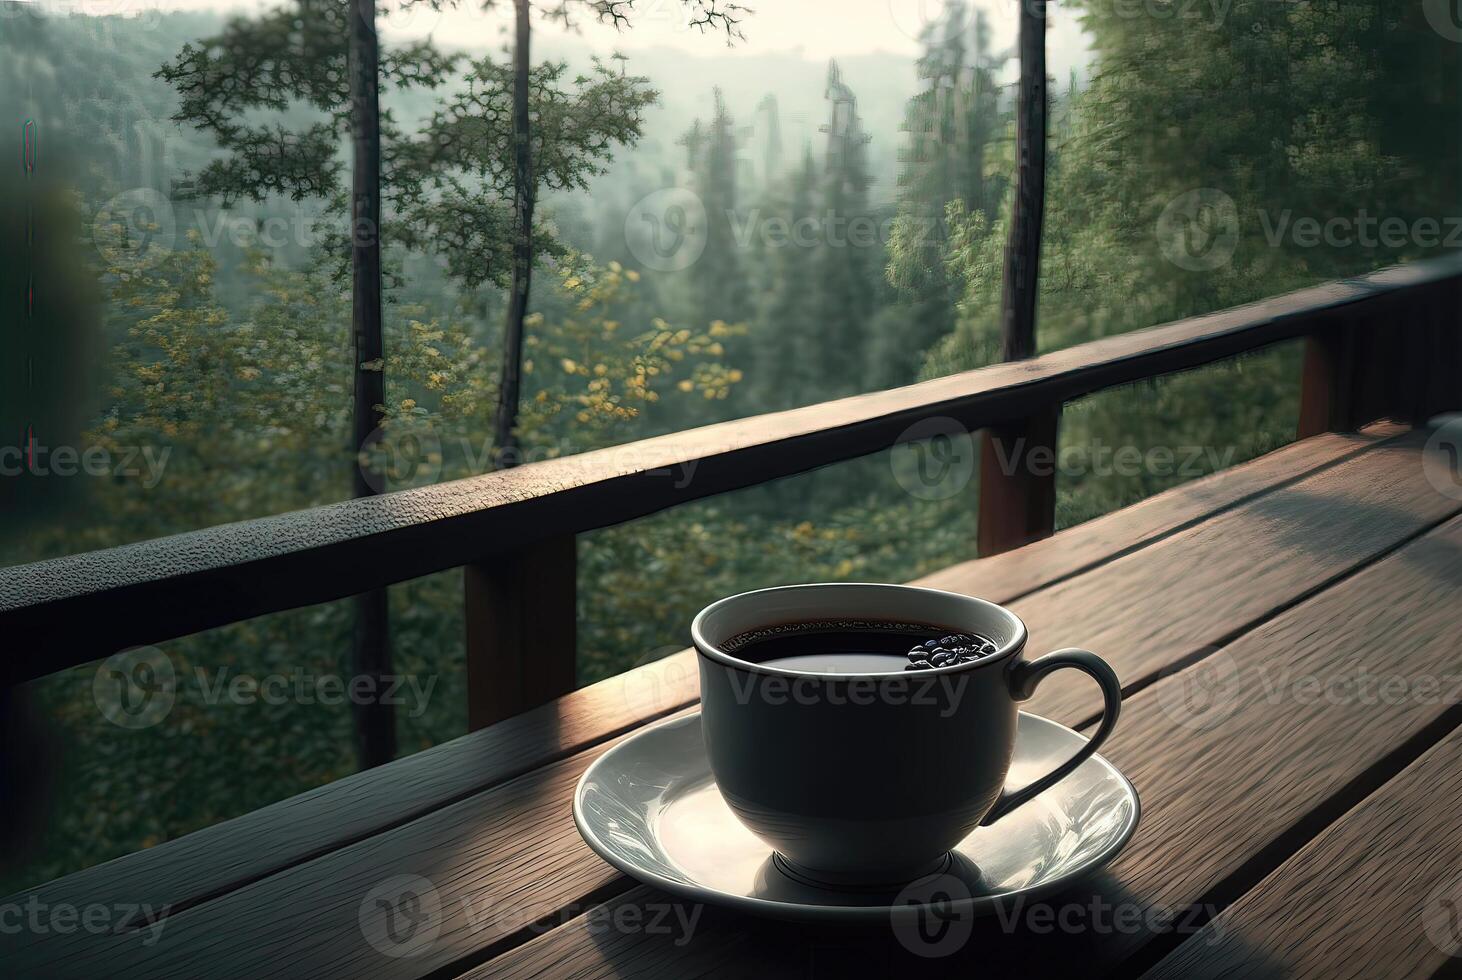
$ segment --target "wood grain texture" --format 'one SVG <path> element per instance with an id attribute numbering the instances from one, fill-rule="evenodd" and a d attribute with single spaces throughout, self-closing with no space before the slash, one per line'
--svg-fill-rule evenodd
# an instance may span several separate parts
<path id="1" fill-rule="evenodd" d="M 1349 382 L 1354 370 L 1354 330 L 1339 325 L 1317 332 L 1306 338 L 1302 365 L 1300 403 L 1297 437 L 1302 440 L 1326 431 L 1343 431 L 1348 429 L 1350 394 Z"/>
<path id="2" fill-rule="evenodd" d="M 191 905 L 403 822 L 589 746 L 696 701 L 699 690 L 693 651 L 685 651 L 584 688 L 550 705 L 414 755 L 378 771 L 357 774 L 209 828 L 49 883 L 37 891 L 50 902 L 99 901 Z M 1005 602 L 1149 543 L 1229 506 L 1346 459 L 1406 431 L 1399 426 L 1375 426 L 1360 434 L 1324 434 L 1156 496 L 1009 554 L 962 563 L 916 583 Z"/>
<path id="3" fill-rule="evenodd" d="M 911 583 L 974 595 L 1006 602 L 1067 578 L 1195 524 L 1216 513 L 1353 456 L 1375 443 L 1406 433 L 1406 426 L 1379 422 L 1356 433 L 1325 433 L 1284 446 L 1249 462 L 1202 477 L 1011 552 L 960 562 Z"/>
<path id="4" fill-rule="evenodd" d="M 1291 980 L 1381 980 L 1430 976 L 1462 951 L 1462 830 L 1456 818 L 1462 810 L 1462 730 L 1456 730 L 1320 835 L 1145 975 L 1144 980 L 1204 980 L 1208 978 L 1287 978 Z"/>
<path id="5" fill-rule="evenodd" d="M 0 570 L 0 629 L 23 655 L 0 659 L 0 683 L 16 683 L 107 655 L 117 649 L 164 640 L 272 612 L 327 602 L 515 550 L 542 537 L 571 534 L 652 514 L 670 506 L 886 449 L 907 437 L 912 423 L 941 415 L 972 429 L 1015 420 L 1098 390 L 1211 362 L 1308 333 L 1315 318 L 1346 306 L 1384 302 L 1401 292 L 1462 277 L 1462 256 L 1449 256 L 1318 287 L 1194 319 L 1102 339 L 1026 361 L 999 365 L 901 388 L 688 431 L 465 479 Z"/>
<path id="6" fill-rule="evenodd" d="M 668 901 L 660 892 L 638 886 L 593 914 L 563 925 L 464 974 L 470 980 L 549 977 L 565 980 L 611 977 L 756 976 L 762 978 L 825 976 L 818 959 L 855 963 L 880 974 L 1031 978 L 1113 975 L 1173 947 L 1388 778 L 1403 769 L 1462 718 L 1458 707 L 1418 698 L 1365 703 L 1360 699 L 1308 697 L 1304 677 L 1334 682 L 1357 664 L 1416 683 L 1455 670 L 1459 610 L 1453 598 L 1462 582 L 1462 520 L 1454 520 L 1352 578 L 1289 610 L 1191 669 L 1175 674 L 1130 698 L 1105 754 L 1133 780 L 1143 798 L 1143 821 L 1128 848 L 1109 868 L 1082 885 L 1043 901 L 1008 905 L 1003 914 L 973 922 L 970 939 L 957 954 L 934 960 L 911 955 L 885 928 L 837 929 L 767 922 L 728 913 L 708 913 L 688 944 L 633 929 L 605 929 L 605 921 L 632 921 L 634 909 Z"/>
<path id="7" fill-rule="evenodd" d="M 117 935 L 0 934 L 0 959 L 22 976 L 69 977 L 166 977 L 257 978 L 261 976 L 419 978 L 517 934 L 524 939 L 590 907 L 602 889 L 620 890 L 620 875 L 593 855 L 573 829 L 568 800 L 581 773 L 611 742 L 542 768 L 405 824 L 165 919 L 155 936 L 146 928 Z M 377 898 L 396 904 L 404 894 L 401 875 L 425 880 L 412 886 L 433 916 L 434 939 L 418 953 L 389 941 L 383 915 L 368 922 Z M 398 937 L 410 922 L 399 921 Z"/>
<path id="8" fill-rule="evenodd" d="M 218 956 L 224 975 L 310 975 L 330 963 L 353 975 L 397 977 L 456 964 L 534 935 L 524 927 L 624 888 L 627 883 L 587 852 L 568 818 L 568 795 L 575 779 L 602 745 L 217 898 L 171 919 L 156 945 L 143 947 L 137 937 L 35 936 L 13 954 L 51 975 L 83 975 L 105 966 L 113 976 L 184 972 L 204 945 Z M 1137 896 L 1168 887 L 1169 845 L 1231 862 L 1193 871 L 1206 890 L 1302 821 L 1326 797 L 1370 767 L 1432 717 L 1390 708 L 1358 718 L 1328 705 L 1270 706 L 1260 669 L 1282 657 L 1298 669 L 1322 670 L 1349 645 L 1363 652 L 1377 629 L 1398 639 L 1388 654 L 1419 669 L 1434 668 L 1453 654 L 1443 626 L 1455 626 L 1457 610 L 1441 600 L 1462 582 L 1462 527 L 1453 524 L 1302 605 L 1196 667 L 1159 681 L 1132 699 L 1109 755 L 1135 779 L 1149 805 L 1148 816 L 1131 853 L 1146 858 L 1132 873 Z M 453 910 L 431 950 L 409 961 L 380 955 L 364 941 L 356 916 L 371 887 L 396 874 L 421 874 L 432 881 L 442 905 Z M 1072 581 L 1108 579 L 1110 592 L 1094 589 L 1084 600 L 1096 612 L 1120 602 L 1123 589 L 1156 598 L 1158 612 L 1128 623 L 1135 636 L 1154 618 L 1167 624 L 1147 655 L 1200 649 L 1216 620 L 1179 604 L 1172 558 L 1148 562 L 1148 579 L 1135 579 L 1116 562 Z M 1286 505 L 1271 503 L 1269 512 L 1229 511 L 1209 523 L 1227 522 L 1228 530 L 1216 537 L 1177 535 L 1181 556 L 1207 551 L 1207 563 L 1230 591 L 1251 565 L 1265 566 L 1265 554 L 1231 547 L 1246 522 L 1263 524 L 1266 513 L 1286 513 Z M 1210 731 L 1196 731 L 1170 694 L 1225 658 L 1242 671 L 1232 713 Z M 1405 471 L 1415 452 L 1389 443 L 1312 478 L 1347 474 L 1351 488 L 1378 483 L 1396 508 L 1410 499 L 1376 472 Z M 1398 535 L 1408 524 L 1382 521 L 1365 508 L 1340 509 L 1358 522 L 1346 528 L 1351 537 L 1365 537 L 1364 527 L 1386 527 Z M 1243 813 L 1258 825 L 1224 826 L 1230 851 L 1211 843 L 1213 813 Z M 1046 713 L 1069 723 L 1090 712 L 1092 701 L 1083 689 L 1078 700 L 1045 706 Z M 1283 586 L 1256 574 L 1250 584 L 1270 607 L 1283 602 Z M 1310 499 L 1317 492 L 1303 480 L 1273 495 Z M 1267 548 L 1285 550 L 1287 539 L 1268 521 Z M 1342 734 L 1354 732 L 1343 758 L 1331 758 Z M 1336 549 L 1340 560 L 1363 561 L 1363 550 Z M 1110 637 L 1124 649 L 1137 649 L 1114 627 Z M 484 905 L 499 912 L 485 922 L 479 914 Z"/>
<path id="9" fill-rule="evenodd" d="M 1110 662 L 1128 691 L 1149 683 L 1163 671 L 1194 659 L 1315 591 L 1365 565 L 1399 543 L 1462 510 L 1462 502 L 1437 492 L 1423 470 L 1421 452 L 1426 432 L 1418 431 L 1234 508 L 1091 572 L 1039 591 L 1011 605 L 1030 628 L 1029 658 L 1067 646 L 1089 647 Z M 1094 718 L 1100 704 L 1088 680 L 1068 672 L 1051 676 L 1041 687 L 1027 709 L 1070 723 Z"/>
<path id="10" fill-rule="evenodd" d="M 572 535 L 546 540 L 497 560 L 464 567 L 464 581 L 469 731 L 480 729 L 567 694 L 575 688 L 577 643 L 576 589 L 577 585 L 577 541 Z"/>
<path id="11" fill-rule="evenodd" d="M 980 440 L 979 499 L 977 533 L 978 543 L 977 553 L 983 557 L 1012 551 L 1032 542 L 1050 537 L 1055 530 L 1056 480 L 1056 453 L 1058 449 L 1059 408 L 1046 410 L 1019 422 L 987 428 Z M 1043 465 L 1039 453 L 1050 453 L 1050 465 Z"/>
<path id="12" fill-rule="evenodd" d="M 582 689 L 554 703 L 368 773 L 361 773 L 170 842 L 55 881 L 34 891 L 52 904 L 84 902 L 170 904 L 185 908 L 400 824 L 695 702 L 699 693 L 694 653 L 685 651 Z M 1405 430 L 1380 425 L 1360 435 L 1326 435 L 1284 448 L 1257 460 L 1164 493 L 1016 552 L 962 564 L 918 582 L 1006 602 L 1102 561 L 1103 557 L 1141 547 L 1210 513 L 1256 497 L 1275 486 L 1346 461 Z M 1079 685 L 1073 691 L 1071 723 L 1094 710 L 1093 694 Z"/>
<path id="13" fill-rule="evenodd" d="M 179 911 L 412 820 L 567 756 L 694 702 L 699 686 L 694 660 L 667 659 L 633 669 L 504 722 L 378 768 L 356 774 L 242 816 L 0 900 L 0 907 L 34 896 L 50 905 L 127 904 L 170 905 Z"/>

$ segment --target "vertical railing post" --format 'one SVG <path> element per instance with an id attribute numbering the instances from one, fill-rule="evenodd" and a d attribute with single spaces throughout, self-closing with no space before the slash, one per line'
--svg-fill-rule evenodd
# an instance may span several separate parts
<path id="1" fill-rule="evenodd" d="M 983 434 L 979 477 L 978 554 L 983 557 L 1011 550 L 1054 534 L 1057 447 L 1060 407 L 1056 406 L 1020 421 L 988 427 Z"/>
<path id="2" fill-rule="evenodd" d="M 354 682 L 369 680 L 372 691 L 383 692 L 391 689 L 392 659 L 388 643 L 389 599 L 388 589 L 380 588 L 355 596 L 353 602 L 354 612 L 351 665 Z M 366 769 L 392 761 L 397 751 L 395 708 L 392 702 L 384 698 L 357 700 L 352 707 L 357 759 L 359 769 Z"/>
<path id="3" fill-rule="evenodd" d="M 1417 421 L 1423 422 L 1440 413 L 1462 411 L 1462 279 L 1453 278 L 1428 289 L 1421 302 L 1417 318 L 1421 333 L 1417 356 L 1420 381 L 1414 385 Z"/>
<path id="4" fill-rule="evenodd" d="M 1355 411 L 1352 399 L 1355 393 L 1356 357 L 1356 328 L 1342 320 L 1333 320 L 1325 328 L 1307 337 L 1304 342 L 1299 419 L 1296 438 L 1305 439 L 1328 431 L 1348 431 L 1354 427 Z"/>
<path id="5" fill-rule="evenodd" d="M 384 354 L 381 305 L 379 47 L 374 0 L 351 0 L 348 36 L 348 65 L 352 136 L 354 143 L 352 181 L 352 272 L 353 450 L 361 454 L 384 422 Z M 375 691 L 384 691 L 391 668 L 387 590 L 381 588 L 356 596 L 351 669 L 357 678 L 373 680 Z M 396 753 L 394 705 L 380 700 L 355 705 L 355 728 L 358 765 L 362 770 L 391 761 Z M 354 497 L 368 497 L 380 492 L 381 482 L 367 460 L 358 458 L 352 476 Z"/>
<path id="6" fill-rule="evenodd" d="M 576 674 L 576 542 L 573 534 L 543 540 L 514 552 L 494 556 L 464 568 L 468 715 L 468 728 L 473 731 L 542 704 L 574 690 Z"/>
<path id="7" fill-rule="evenodd" d="M 1031 358 L 1037 353 L 1036 324 L 1045 192 L 1048 121 L 1046 62 L 1046 0 L 1023 0 L 1019 5 L 1018 45 L 1020 74 L 1017 87 L 1016 182 L 1003 265 L 1001 317 L 1002 360 L 1009 361 Z M 1060 408 L 1058 404 L 1024 419 L 987 428 L 982 439 L 977 539 L 978 555 L 986 556 L 1011 550 L 1054 533 L 1056 439 Z"/>
<path id="8" fill-rule="evenodd" d="M 1298 437 L 1304 438 L 1328 431 L 1350 431 L 1379 418 L 1420 425 L 1437 412 L 1462 408 L 1462 356 L 1458 320 L 1462 292 L 1456 280 L 1418 287 L 1367 304 L 1363 311 L 1342 311 L 1331 317 L 1306 340 Z"/>

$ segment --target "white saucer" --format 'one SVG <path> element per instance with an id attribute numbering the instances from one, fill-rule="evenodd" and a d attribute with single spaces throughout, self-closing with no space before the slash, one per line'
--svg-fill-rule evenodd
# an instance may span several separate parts
<path id="1" fill-rule="evenodd" d="M 651 726 L 611 749 L 592 764 L 579 781 L 572 804 L 577 828 L 592 850 L 625 874 L 688 900 L 721 905 L 764 916 L 804 920 L 884 920 L 928 894 L 971 914 L 989 914 L 1003 901 L 1053 892 L 1110 861 L 1130 839 L 1139 820 L 1140 806 L 1134 786 L 1109 762 L 1097 754 L 1052 788 L 990 826 L 977 828 L 956 847 L 946 871 L 898 894 L 830 889 L 789 877 L 773 859 L 773 851 L 739 822 L 719 794 L 703 746 L 699 712 Z M 1070 756 L 1085 740 L 1069 728 L 1022 711 L 1009 780 L 1017 788 Z"/>

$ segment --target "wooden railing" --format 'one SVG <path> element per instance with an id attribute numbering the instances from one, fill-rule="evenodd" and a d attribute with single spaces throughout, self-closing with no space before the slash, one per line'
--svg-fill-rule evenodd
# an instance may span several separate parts
<path id="1" fill-rule="evenodd" d="M 6 637 L 0 684 L 12 685 L 144 644 L 152 644 L 257 616 L 334 600 L 451 568 L 464 567 L 470 725 L 475 728 L 552 699 L 575 683 L 575 534 L 649 515 L 668 507 L 888 449 L 919 420 L 941 416 L 986 433 L 979 494 L 979 552 L 988 555 L 1052 533 L 1055 477 L 1011 454 L 1054 447 L 1062 404 L 1092 392 L 1214 362 L 1283 341 L 1306 338 L 1300 435 L 1348 429 L 1384 416 L 1412 422 L 1462 405 L 1462 256 L 1446 256 L 1295 292 L 1258 303 L 906 387 L 691 430 L 480 476 L 0 570 L 0 636 Z M 993 465 L 997 449 L 1007 465 Z"/>

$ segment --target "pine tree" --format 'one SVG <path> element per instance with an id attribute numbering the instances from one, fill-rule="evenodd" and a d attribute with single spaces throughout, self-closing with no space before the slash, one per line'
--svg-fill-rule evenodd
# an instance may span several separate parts
<path id="1" fill-rule="evenodd" d="M 825 380 L 824 391 L 831 395 L 855 393 L 866 389 L 864 378 L 870 320 L 875 304 L 880 254 L 876 228 L 868 207 L 868 191 L 873 179 L 867 173 L 866 150 L 870 137 L 863 131 L 855 94 L 845 82 L 835 60 L 829 66 L 825 97 L 829 105 L 829 121 L 822 129 L 826 139 L 814 264 L 815 328 L 820 348 L 817 366 Z"/>
<path id="2" fill-rule="evenodd" d="M 818 318 L 818 304 L 811 286 L 817 275 L 815 250 L 796 243 L 793 230 L 815 224 L 819 179 L 813 156 L 808 148 L 786 191 L 768 200 L 768 219 L 758 240 L 764 242 L 769 286 L 755 325 L 750 346 L 756 359 L 751 381 L 756 404 L 769 410 L 811 403 L 822 398 L 829 382 L 822 370 L 822 351 L 826 328 Z"/>
<path id="3" fill-rule="evenodd" d="M 750 312 L 752 303 L 746 293 L 737 230 L 741 217 L 738 213 L 738 133 L 721 91 L 718 87 L 713 93 L 714 109 L 709 125 L 697 119 L 679 142 L 686 147 L 687 169 L 691 176 L 693 190 L 700 200 L 706 214 L 705 245 L 700 257 L 687 271 L 689 319 L 698 322 L 717 320 L 733 323 L 745 322 Z"/>
<path id="4" fill-rule="evenodd" d="M 993 224 L 1008 186 L 1007 178 L 991 172 L 990 147 L 1005 133 L 1009 114 L 1001 108 L 995 75 L 1009 56 L 991 54 L 989 24 L 981 11 L 971 17 L 965 4 L 956 0 L 947 6 L 942 17 L 927 26 L 922 39 L 924 51 L 917 65 L 922 88 L 907 104 L 904 126 L 906 145 L 901 155 L 900 189 L 897 214 L 888 248 L 887 279 L 898 293 L 898 304 L 881 314 L 871 350 L 873 366 L 881 370 L 880 387 L 909 382 L 917 374 L 926 350 L 953 330 L 958 289 L 946 278 L 947 207 L 959 200 L 964 213 L 981 215 L 987 228 Z"/>

